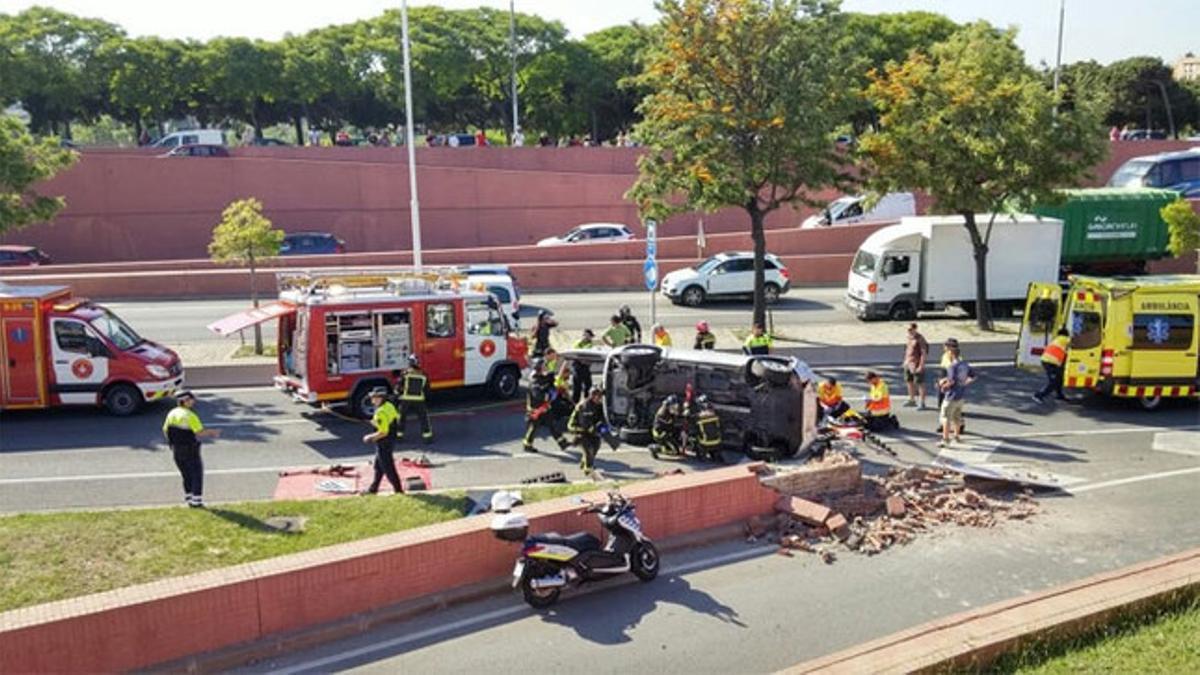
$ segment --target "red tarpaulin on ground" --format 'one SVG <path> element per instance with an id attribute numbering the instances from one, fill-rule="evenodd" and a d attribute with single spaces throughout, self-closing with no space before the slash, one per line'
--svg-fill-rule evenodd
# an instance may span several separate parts
<path id="1" fill-rule="evenodd" d="M 207 326 L 209 330 L 223 336 L 227 336 L 255 325 L 296 312 L 296 306 L 289 303 L 273 301 L 256 308 L 252 308 L 221 319 Z"/>
<path id="2" fill-rule="evenodd" d="M 299 469 L 281 472 L 273 498 L 277 500 L 298 500 L 321 499 L 354 496 L 369 486 L 373 476 L 372 464 Z M 427 490 L 432 488 L 430 468 L 416 463 L 408 459 L 398 459 L 396 465 L 403 491 L 407 493 Z M 380 494 L 392 494 L 391 487 L 385 477 L 381 484 Z"/>

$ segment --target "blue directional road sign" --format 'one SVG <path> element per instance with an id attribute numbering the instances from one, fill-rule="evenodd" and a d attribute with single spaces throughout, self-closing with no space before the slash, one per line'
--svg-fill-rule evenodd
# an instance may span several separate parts
<path id="1" fill-rule="evenodd" d="M 656 289 L 658 281 L 658 268 L 656 262 L 653 258 L 647 258 L 643 267 L 643 273 L 647 289 L 652 292 Z"/>
<path id="2" fill-rule="evenodd" d="M 657 223 L 653 220 L 646 221 L 646 251 L 647 259 L 655 259 L 657 251 L 657 235 L 656 237 Z"/>

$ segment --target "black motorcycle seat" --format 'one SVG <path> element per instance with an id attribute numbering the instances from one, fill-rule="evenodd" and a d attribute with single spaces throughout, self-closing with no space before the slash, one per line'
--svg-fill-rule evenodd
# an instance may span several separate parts
<path id="1" fill-rule="evenodd" d="M 535 542 L 558 545 L 564 545 L 581 552 L 592 550 L 598 550 L 602 547 L 600 541 L 594 536 L 588 533 L 584 532 L 564 536 L 554 532 L 535 535 L 532 538 Z"/>

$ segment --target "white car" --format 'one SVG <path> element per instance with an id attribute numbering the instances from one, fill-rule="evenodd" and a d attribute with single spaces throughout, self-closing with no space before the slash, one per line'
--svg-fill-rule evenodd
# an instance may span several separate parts
<path id="1" fill-rule="evenodd" d="M 833 225 L 848 225 L 868 221 L 897 220 L 905 216 L 912 216 L 916 214 L 916 202 L 912 192 L 886 193 L 869 209 L 864 212 L 865 195 L 840 197 L 829 204 L 823 212 L 809 216 L 801 225 L 801 229 L 811 229 Z"/>
<path id="2" fill-rule="evenodd" d="M 567 244 L 590 244 L 616 242 L 632 240 L 634 236 L 627 226 L 617 223 L 586 223 L 578 226 L 560 237 L 551 237 L 540 240 L 536 246 L 553 246 Z"/>
<path id="3" fill-rule="evenodd" d="M 466 283 L 470 287 L 490 293 L 495 296 L 502 309 L 508 316 L 514 327 L 519 326 L 519 312 L 520 308 L 518 288 L 513 278 L 507 274 L 469 274 Z"/>
<path id="4" fill-rule="evenodd" d="M 662 293 L 674 303 L 697 307 L 710 297 L 753 295 L 754 289 L 754 261 L 752 252 L 727 252 L 715 255 L 696 266 L 675 271 L 668 274 L 662 279 Z M 767 302 L 772 303 L 790 289 L 789 273 L 783 263 L 775 255 L 767 254 L 764 261 L 764 292 Z"/>

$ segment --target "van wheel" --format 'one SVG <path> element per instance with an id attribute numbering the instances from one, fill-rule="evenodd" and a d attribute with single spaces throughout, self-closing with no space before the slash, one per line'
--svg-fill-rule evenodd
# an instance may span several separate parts
<path id="1" fill-rule="evenodd" d="M 122 383 L 114 385 L 107 390 L 103 399 L 103 405 L 110 414 L 120 417 L 128 416 L 136 412 L 142 405 L 144 400 L 139 390 L 131 385 Z"/>
<path id="2" fill-rule="evenodd" d="M 381 380 L 372 380 L 370 381 L 360 382 L 351 398 L 351 405 L 353 414 L 362 419 L 371 419 L 374 415 L 376 409 L 371 400 L 369 394 L 372 389 L 379 386 L 388 387 L 387 381 Z"/>
<path id="3" fill-rule="evenodd" d="M 786 364 L 774 359 L 768 358 L 760 358 L 752 361 L 750 368 L 753 375 L 773 385 L 785 385 L 789 383 L 793 372 Z"/>
<path id="4" fill-rule="evenodd" d="M 647 369 L 653 367 L 658 361 L 662 352 L 657 346 L 643 345 L 633 345 L 622 350 L 619 356 L 619 360 L 621 365 L 626 368 L 632 368 Z"/>
<path id="5" fill-rule="evenodd" d="M 1154 410 L 1159 408 L 1163 402 L 1163 398 L 1160 396 L 1144 396 L 1137 399 L 1139 403 L 1144 410 Z"/>
<path id="6" fill-rule="evenodd" d="M 680 296 L 680 301 L 685 305 L 692 307 L 697 307 L 704 303 L 705 297 L 705 291 L 698 286 L 690 286 L 683 291 Z"/>
<path id="7" fill-rule="evenodd" d="M 781 290 L 777 284 L 769 282 L 764 285 L 764 299 L 767 304 L 774 304 L 778 302 L 780 298 Z"/>
<path id="8" fill-rule="evenodd" d="M 496 370 L 493 374 L 488 386 L 494 397 L 502 399 L 509 399 L 515 397 L 519 390 L 519 386 L 520 374 L 516 367 L 510 366 L 504 366 Z"/>
<path id="9" fill-rule="evenodd" d="M 896 321 L 903 321 L 916 319 L 917 313 L 914 307 L 909 302 L 898 302 L 889 308 L 888 319 Z"/>
<path id="10" fill-rule="evenodd" d="M 652 439 L 652 435 L 650 431 L 645 429 L 637 429 L 624 427 L 619 430 L 618 436 L 622 443 L 639 446 L 647 446 L 651 444 Z"/>

